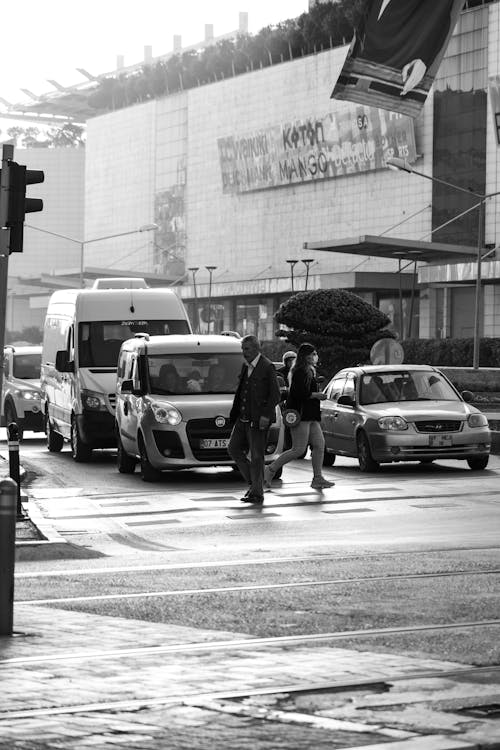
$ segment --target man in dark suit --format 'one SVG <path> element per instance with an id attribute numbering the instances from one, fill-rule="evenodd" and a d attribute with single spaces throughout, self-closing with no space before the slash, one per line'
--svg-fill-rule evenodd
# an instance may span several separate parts
<path id="1" fill-rule="evenodd" d="M 456 0 L 373 0 L 369 4 L 367 14 L 354 49 L 354 54 L 367 60 L 401 70 L 404 87 L 400 95 L 404 95 L 417 86 L 443 47 L 450 29 L 451 15 Z"/>
<path id="2" fill-rule="evenodd" d="M 275 419 L 276 409 L 281 397 L 276 371 L 272 362 L 261 353 L 259 341 L 255 336 L 247 335 L 241 341 L 242 352 L 245 362 L 242 367 L 230 417 L 233 427 L 228 447 L 228 451 L 249 487 L 241 502 L 263 504 L 263 479 L 265 450 L 269 428 Z"/>

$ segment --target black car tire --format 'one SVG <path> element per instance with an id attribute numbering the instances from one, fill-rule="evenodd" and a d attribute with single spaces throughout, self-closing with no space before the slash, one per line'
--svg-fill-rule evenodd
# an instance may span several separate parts
<path id="1" fill-rule="evenodd" d="M 18 433 L 18 439 L 20 443 L 23 436 L 23 429 L 22 420 L 19 419 L 14 405 L 11 401 L 7 401 L 4 409 L 5 421 L 6 429 L 10 423 L 14 423 L 17 425 Z"/>
<path id="2" fill-rule="evenodd" d="M 82 441 L 78 429 L 75 417 L 73 415 L 71 425 L 71 438 L 70 440 L 73 459 L 79 463 L 85 463 L 90 461 L 92 454 L 92 448 Z"/>
<path id="3" fill-rule="evenodd" d="M 117 467 L 119 472 L 125 474 L 134 474 L 136 465 L 136 459 L 125 452 L 123 445 L 118 434 L 117 441 Z"/>
<path id="4" fill-rule="evenodd" d="M 336 454 L 327 452 L 325 450 L 323 458 L 323 466 L 328 467 L 330 467 L 334 465 L 336 458 Z"/>
<path id="5" fill-rule="evenodd" d="M 51 425 L 50 418 L 47 410 L 45 416 L 45 423 L 46 443 L 47 449 L 51 452 L 61 452 L 64 442 L 62 435 L 54 431 Z"/>
<path id="6" fill-rule="evenodd" d="M 359 432 L 357 438 L 357 447 L 359 467 L 362 472 L 376 472 L 379 468 L 379 463 L 373 459 L 367 435 L 363 432 Z"/>
<path id="7" fill-rule="evenodd" d="M 161 472 L 153 467 L 150 463 L 144 442 L 141 438 L 139 442 L 140 461 L 142 477 L 143 481 L 149 483 L 158 482 L 161 477 Z"/>
<path id="8" fill-rule="evenodd" d="M 487 467 L 489 460 L 489 456 L 481 456 L 467 459 L 467 462 L 471 470 L 483 470 Z"/>

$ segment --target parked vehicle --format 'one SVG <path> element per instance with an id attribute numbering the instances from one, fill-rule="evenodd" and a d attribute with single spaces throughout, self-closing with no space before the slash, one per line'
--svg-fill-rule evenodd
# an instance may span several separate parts
<path id="1" fill-rule="evenodd" d="M 131 285 L 129 279 L 114 280 L 119 288 L 104 288 L 98 279 L 94 288 L 62 290 L 54 293 L 49 301 L 44 328 L 41 374 L 42 400 L 48 451 L 60 451 L 65 440 L 70 441 L 73 458 L 80 462 L 90 460 L 93 449 L 114 447 L 116 443 L 115 426 L 115 397 L 117 360 L 122 343 L 139 331 L 154 334 L 190 334 L 191 328 L 184 305 L 173 290 L 144 288 Z"/>
<path id="2" fill-rule="evenodd" d="M 343 369 L 332 378 L 324 390 L 328 398 L 321 402 L 322 426 L 326 442 L 324 464 L 332 466 L 337 455 L 356 457 L 363 472 L 375 471 L 381 463 L 412 461 L 427 463 L 440 459 L 465 459 L 472 470 L 483 470 L 488 464 L 491 442 L 491 434 L 486 416 L 469 403 L 474 395 L 469 391 L 459 393 L 443 373 L 434 367 L 422 365 L 369 365 Z"/>
<path id="3" fill-rule="evenodd" d="M 35 345 L 5 345 L 4 350 L 4 370 L 3 374 L 0 416 L 0 426 L 5 427 L 12 423 L 17 423 L 19 440 L 23 439 L 24 430 L 39 432 L 44 430 L 43 414 L 41 407 L 40 372 L 42 347 Z"/>
<path id="4" fill-rule="evenodd" d="M 152 336 L 139 334 L 122 344 L 118 366 L 116 409 L 116 429 L 118 445 L 118 470 L 122 473 L 134 473 L 136 464 L 140 463 L 143 481 L 156 481 L 164 470 L 211 466 L 235 466 L 227 451 L 231 428 L 229 416 L 242 364 L 241 342 L 235 338 L 219 335 Z M 270 427 L 265 460 L 271 462 L 283 448 L 283 430 L 280 408 L 276 407 L 276 423 Z"/>

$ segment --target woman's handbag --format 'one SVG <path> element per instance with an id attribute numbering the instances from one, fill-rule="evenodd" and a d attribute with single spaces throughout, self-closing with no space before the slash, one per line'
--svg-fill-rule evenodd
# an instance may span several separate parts
<path id="1" fill-rule="evenodd" d="M 301 420 L 301 414 L 295 409 L 288 408 L 283 411 L 283 419 L 284 423 L 287 427 L 292 428 L 298 426 Z"/>

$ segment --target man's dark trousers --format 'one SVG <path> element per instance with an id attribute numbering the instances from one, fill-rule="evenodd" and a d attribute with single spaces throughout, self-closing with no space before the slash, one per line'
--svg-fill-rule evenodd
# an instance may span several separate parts
<path id="1" fill-rule="evenodd" d="M 229 454 L 235 462 L 240 472 L 250 488 L 250 495 L 262 501 L 263 495 L 263 476 L 265 449 L 267 443 L 268 429 L 260 430 L 249 422 L 244 422 L 237 418 L 232 431 L 228 447 Z M 250 461 L 247 455 L 250 451 Z"/>

